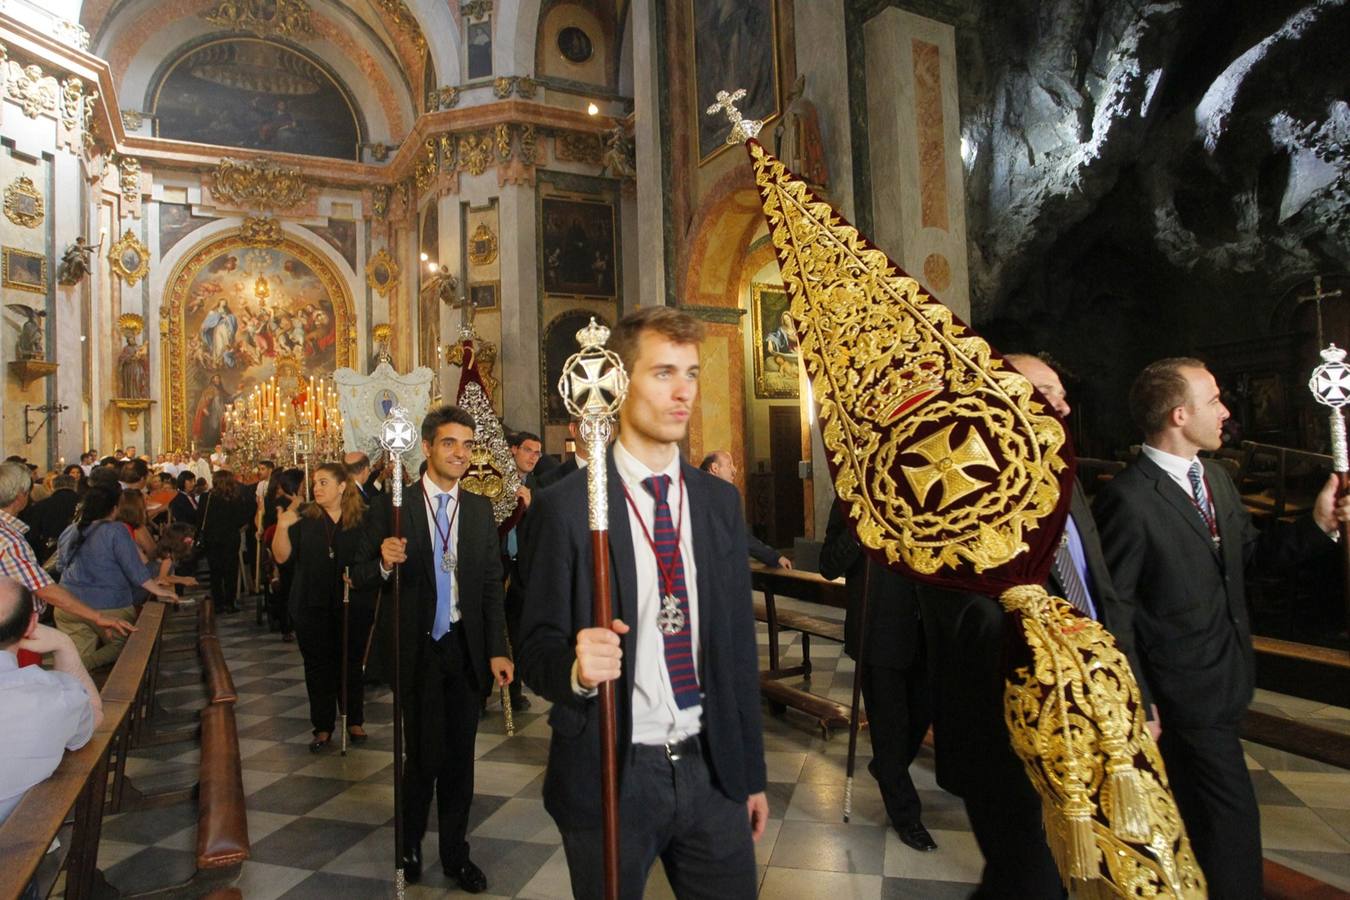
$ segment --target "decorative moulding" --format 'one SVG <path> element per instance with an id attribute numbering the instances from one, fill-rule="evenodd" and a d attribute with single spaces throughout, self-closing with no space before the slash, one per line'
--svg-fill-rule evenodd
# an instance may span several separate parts
<path id="1" fill-rule="evenodd" d="M 113 272 L 130 286 L 145 277 L 149 271 L 149 252 L 147 247 L 139 240 L 131 229 L 127 229 L 119 240 L 111 245 L 108 256 Z"/>

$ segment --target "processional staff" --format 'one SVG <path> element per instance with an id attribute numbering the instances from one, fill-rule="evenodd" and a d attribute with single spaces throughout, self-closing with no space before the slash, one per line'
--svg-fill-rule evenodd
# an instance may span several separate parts
<path id="1" fill-rule="evenodd" d="M 604 347 L 610 330 L 591 319 L 589 325 L 575 335 L 582 349 L 567 360 L 558 387 L 568 412 L 580 421 L 580 433 L 588 448 L 587 486 L 593 569 L 593 626 L 611 629 L 613 618 L 608 537 L 608 508 L 606 448 L 613 431 L 614 419 L 626 396 L 629 379 L 618 356 Z M 601 793 L 605 900 L 616 900 L 619 896 L 619 829 L 616 707 L 613 680 L 598 685 L 601 752 Z"/>
<path id="2" fill-rule="evenodd" d="M 1346 424 L 1342 409 L 1350 400 L 1350 366 L 1345 363 L 1346 352 L 1333 343 L 1321 352 L 1322 364 L 1315 368 L 1309 382 L 1309 387 L 1317 402 L 1329 408 L 1330 442 L 1333 460 L 1333 469 L 1337 473 L 1339 484 L 1338 496 L 1343 496 L 1350 488 L 1350 450 L 1348 450 Z M 1350 524 L 1342 523 L 1340 527 L 1340 540 L 1345 561 L 1343 580 L 1343 591 L 1346 619 L 1350 624 Z"/>
<path id="3" fill-rule="evenodd" d="M 405 897 L 406 885 L 402 850 L 404 846 L 403 823 L 403 732 L 400 676 L 401 662 L 400 634 L 401 630 L 401 563 L 395 566 L 392 574 L 393 670 L 392 678 L 393 706 L 394 801 L 395 895 L 401 900 Z M 393 538 L 402 538 L 401 512 L 403 500 L 403 454 L 414 446 L 416 432 L 405 408 L 397 405 L 391 408 L 381 428 L 378 441 L 392 464 L 391 489 Z"/>

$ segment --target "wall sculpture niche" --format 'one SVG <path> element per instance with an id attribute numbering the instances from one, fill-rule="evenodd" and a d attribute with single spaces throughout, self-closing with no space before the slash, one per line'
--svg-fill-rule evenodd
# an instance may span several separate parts
<path id="1" fill-rule="evenodd" d="M 347 89 L 320 64 L 288 46 L 252 38 L 228 38 L 189 48 L 168 65 L 158 80 L 149 105 L 160 137 L 211 144 L 346 159 L 358 159 L 363 133 L 360 117 Z"/>
<path id="2" fill-rule="evenodd" d="M 163 357 L 167 362 L 164 395 L 170 399 L 164 427 L 166 447 L 211 447 L 220 440 L 220 424 L 225 406 L 277 372 L 278 363 L 287 358 L 296 360 L 301 375 L 330 375 L 335 368 L 350 365 L 354 346 L 352 300 L 345 284 L 321 255 L 288 237 L 270 248 L 252 246 L 236 235 L 197 248 L 184 259 L 170 279 L 165 317 Z"/>

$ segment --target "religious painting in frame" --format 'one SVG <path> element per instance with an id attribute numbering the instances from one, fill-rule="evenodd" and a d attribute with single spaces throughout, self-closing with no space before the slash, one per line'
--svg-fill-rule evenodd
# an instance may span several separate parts
<path id="1" fill-rule="evenodd" d="M 569 420 L 569 415 L 558 389 L 558 384 L 567 360 L 579 350 L 576 334 L 588 325 L 593 317 L 597 323 L 612 328 L 612 322 L 605 316 L 588 309 L 575 308 L 564 311 L 553 318 L 546 327 L 543 336 L 543 353 L 541 357 L 541 390 L 545 400 L 544 416 L 547 423 L 566 424 Z"/>
<path id="2" fill-rule="evenodd" d="M 4 211 L 7 218 L 17 225 L 27 228 L 37 228 L 44 220 L 44 204 L 42 195 L 28 176 L 20 175 L 4 189 Z"/>
<path id="3" fill-rule="evenodd" d="M 159 208 L 159 240 L 161 256 L 191 232 L 215 220 L 215 217 L 195 215 L 190 204 L 162 202 Z"/>
<path id="4" fill-rule="evenodd" d="M 480 22 L 472 22 L 466 28 L 467 54 L 467 78 L 474 79 L 492 76 L 492 34 L 491 19 Z"/>
<path id="5" fill-rule="evenodd" d="M 616 274 L 615 217 L 613 204 L 607 201 L 543 197 L 541 202 L 544 293 L 612 299 L 616 294 Z"/>
<path id="6" fill-rule="evenodd" d="M 46 259 L 43 255 L 11 247 L 3 247 L 3 287 L 12 288 L 42 294 L 46 292 Z"/>
<path id="7" fill-rule="evenodd" d="M 475 310 L 483 310 L 496 309 L 498 305 L 498 293 L 499 287 L 498 282 L 470 284 L 469 293 L 471 302 Z"/>
<path id="8" fill-rule="evenodd" d="M 755 390 L 756 399 L 796 399 L 799 395 L 799 377 L 800 355 L 798 336 L 790 311 L 790 302 L 783 284 L 751 283 L 751 311 Z"/>
<path id="9" fill-rule="evenodd" d="M 732 126 L 724 115 L 705 116 L 706 109 L 717 101 L 717 92 L 745 89 L 747 93 L 736 105 L 744 117 L 768 122 L 780 113 L 780 105 L 775 0 L 690 0 L 693 26 L 693 50 L 696 96 L 693 108 L 700 166 L 728 147 L 725 142 Z"/>
<path id="10" fill-rule="evenodd" d="M 170 276 L 166 294 L 163 357 L 166 361 L 164 395 L 170 399 L 165 422 L 165 446 L 173 449 L 208 448 L 221 441 L 221 423 L 225 407 L 283 369 L 293 369 L 301 376 L 329 376 L 336 368 L 351 365 L 355 343 L 352 302 L 345 282 L 321 253 L 289 237 L 272 247 L 251 247 L 237 234 L 199 246 L 189 253 Z"/>
<path id="11" fill-rule="evenodd" d="M 190 48 L 173 61 L 155 88 L 151 108 L 157 136 L 208 144 L 352 160 L 359 159 L 359 148 L 363 140 L 362 122 L 347 88 L 325 66 L 307 54 L 277 42 L 250 37 L 230 37 Z"/>

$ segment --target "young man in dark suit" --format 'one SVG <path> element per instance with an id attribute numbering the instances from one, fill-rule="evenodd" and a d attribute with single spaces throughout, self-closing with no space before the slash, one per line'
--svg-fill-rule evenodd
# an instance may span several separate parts
<path id="1" fill-rule="evenodd" d="M 535 496 L 522 557 L 526 602 L 518 660 L 529 686 L 554 704 L 549 717 L 553 733 L 544 791 L 545 805 L 562 834 L 574 895 L 585 900 L 602 895 L 599 720 L 595 688 L 609 680 L 616 683 L 621 830 L 620 877 L 623 898 L 641 897 L 651 866 L 659 856 L 677 897 L 749 898 L 757 891 L 753 843 L 761 835 L 768 815 L 755 630 L 740 497 L 733 487 L 681 461 L 678 444 L 686 435 L 698 389 L 700 322 L 668 307 L 646 307 L 622 318 L 609 345 L 623 361 L 631 379 L 617 440 L 601 464 L 607 465 L 611 582 L 617 619 L 610 628 L 592 628 L 592 567 L 586 475 L 580 471 Z"/>
<path id="2" fill-rule="evenodd" d="M 942 591 L 920 583 L 917 590 L 928 647 L 933 690 L 936 776 L 940 787 L 962 798 L 985 863 L 977 897 L 1016 900 L 1056 900 L 1066 893 L 1048 846 L 1042 824 L 1041 799 L 1026 776 L 1023 764 L 1011 748 L 1003 708 L 1004 677 L 1002 669 L 1005 613 L 996 598 L 979 594 Z M 1046 588 L 1105 625 L 1131 663 L 1146 704 L 1150 703 L 1148 690 L 1133 650 L 1133 602 L 1116 594 L 1086 496 L 1075 481 L 1061 547 Z M 1031 382 L 1062 419 L 1072 411 L 1058 373 L 1038 357 L 1027 354 L 1009 354 L 1004 359 Z"/>
<path id="3" fill-rule="evenodd" d="M 1139 457 L 1100 491 L 1094 504 L 1106 557 L 1120 597 L 1138 609 L 1134 624 L 1141 665 L 1155 695 L 1162 726 L 1159 744 L 1177 804 L 1212 897 L 1259 898 L 1262 894 L 1262 857 L 1258 805 L 1239 739 L 1239 724 L 1254 691 L 1253 651 L 1244 585 L 1244 571 L 1253 561 L 1280 568 L 1332 547 L 1339 522 L 1350 519 L 1350 497 L 1337 501 L 1334 474 L 1318 495 L 1311 515 L 1289 526 L 1277 522 L 1258 532 L 1226 470 L 1196 453 L 1221 448 L 1223 424 L 1229 416 L 1215 379 L 1199 359 L 1175 358 L 1154 362 L 1139 375 L 1130 391 L 1130 414 L 1146 437 Z"/>
<path id="4" fill-rule="evenodd" d="M 380 548 L 385 575 L 404 562 L 401 579 L 400 674 L 407 757 L 404 772 L 404 869 L 408 881 L 416 883 L 421 878 L 421 852 L 433 791 L 437 801 L 440 860 L 446 875 L 468 893 L 481 893 L 488 885 L 483 871 L 470 860 L 466 832 L 474 781 L 474 747 L 482 698 L 494 684 L 510 684 L 514 670 L 506 646 L 499 545 L 490 500 L 461 489 L 460 480 L 469 465 L 476 425 L 467 411 L 448 405 L 430 411 L 420 426 L 427 471 L 403 496 L 403 538 L 387 537 Z M 382 680 L 392 685 L 392 602 L 381 603 L 380 635 Z M 380 521 L 393 521 L 391 511 Z"/>

